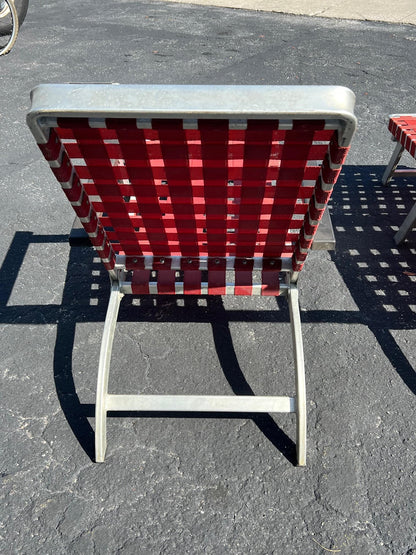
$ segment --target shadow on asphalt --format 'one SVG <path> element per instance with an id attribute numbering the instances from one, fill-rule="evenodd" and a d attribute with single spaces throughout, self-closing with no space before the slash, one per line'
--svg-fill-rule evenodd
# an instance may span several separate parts
<path id="1" fill-rule="evenodd" d="M 359 310 L 360 323 L 368 326 L 384 353 L 403 381 L 412 392 L 416 394 L 416 372 L 396 342 L 392 330 L 416 329 L 416 232 L 409 233 L 408 240 L 398 247 L 394 244 L 393 236 L 416 201 L 416 183 L 406 178 L 395 179 L 387 186 L 380 185 L 385 166 L 345 166 L 335 189 L 331 202 L 331 212 L 336 238 L 336 249 L 332 254 L 332 258 L 349 291 Z M 333 321 L 329 318 L 322 314 L 323 321 Z"/>
<path id="2" fill-rule="evenodd" d="M 345 166 L 335 189 L 330 208 L 338 247 L 331 257 L 359 310 L 344 311 L 334 310 L 309 310 L 302 313 L 302 322 L 307 323 L 361 324 L 368 326 L 387 358 L 410 390 L 416 394 L 416 373 L 394 338 L 392 330 L 416 329 L 416 302 L 414 293 L 416 285 L 416 243 L 412 243 L 412 238 L 401 247 L 396 247 L 393 240 L 394 230 L 402 221 L 416 200 L 416 187 L 409 179 L 401 179 L 387 187 L 381 186 L 382 166 Z M 81 404 L 76 390 L 72 368 L 72 354 L 77 323 L 104 322 L 109 292 L 109 285 L 105 270 L 90 247 L 71 247 L 61 305 L 7 305 L 16 280 L 30 244 L 68 242 L 68 235 L 36 235 L 30 232 L 16 232 L 0 271 L 0 324 L 34 325 L 57 324 L 57 333 L 54 354 L 54 376 L 57 393 L 63 412 L 74 434 L 88 456 L 94 460 L 94 432 L 87 418 L 94 417 L 94 404 Z M 120 322 L 205 322 L 211 324 L 216 351 L 224 374 L 235 394 L 254 395 L 242 372 L 235 353 L 229 326 L 230 322 L 288 322 L 289 318 L 285 303 L 278 297 L 279 311 L 225 310 L 221 297 L 208 298 L 206 306 L 198 306 L 197 297 L 181 297 L 181 305 L 165 297 L 144 297 L 140 299 L 140 312 L 128 296 L 123 299 L 119 318 Z M 251 418 L 268 440 L 291 462 L 295 464 L 295 444 L 269 415 L 199 413 L 168 413 L 169 417 L 194 418 L 199 416 L 214 418 Z M 146 417 L 160 417 L 160 413 L 145 413 Z M 127 416 L 132 413 L 114 413 L 110 416 Z"/>

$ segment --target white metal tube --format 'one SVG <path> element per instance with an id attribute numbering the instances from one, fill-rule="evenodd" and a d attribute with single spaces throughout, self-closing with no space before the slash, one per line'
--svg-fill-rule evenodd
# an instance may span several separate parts
<path id="1" fill-rule="evenodd" d="M 223 412 L 264 413 L 272 413 L 276 412 L 289 413 L 295 412 L 296 408 L 295 399 L 287 396 L 276 397 L 270 396 L 238 396 L 226 395 L 222 396 L 208 395 L 111 395 L 106 396 L 106 411 L 145 411 L 162 412 L 166 411 L 183 412 Z"/>
<path id="2" fill-rule="evenodd" d="M 304 360 L 300 315 L 298 297 L 298 289 L 293 283 L 288 290 L 288 300 L 293 344 L 296 384 L 297 441 L 296 442 L 298 466 L 304 466 L 306 463 L 306 390 Z"/>
<path id="3" fill-rule="evenodd" d="M 96 462 L 104 462 L 106 446 L 106 427 L 107 397 L 109 373 L 114 335 L 120 303 L 123 295 L 120 291 L 120 287 L 118 282 L 113 282 L 105 321 L 100 353 L 99 366 L 97 380 L 96 405 L 95 420 L 96 420 L 95 443 L 95 454 Z"/>

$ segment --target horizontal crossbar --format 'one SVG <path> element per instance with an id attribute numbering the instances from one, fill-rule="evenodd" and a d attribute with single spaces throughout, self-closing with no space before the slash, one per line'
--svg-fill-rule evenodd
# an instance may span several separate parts
<path id="1" fill-rule="evenodd" d="M 296 405 L 295 398 L 286 396 L 275 397 L 271 396 L 233 396 L 229 395 L 223 396 L 179 395 L 112 395 L 105 396 L 105 411 L 145 411 L 198 412 L 225 412 L 248 413 L 292 413 L 296 411 Z"/>

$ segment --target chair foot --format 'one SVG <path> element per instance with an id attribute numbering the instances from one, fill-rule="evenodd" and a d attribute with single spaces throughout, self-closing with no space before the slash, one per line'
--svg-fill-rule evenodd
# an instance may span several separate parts
<path id="1" fill-rule="evenodd" d="M 296 438 L 297 465 L 298 466 L 305 466 L 306 464 L 306 403 L 297 413 Z"/>
<path id="2" fill-rule="evenodd" d="M 105 459 L 105 450 L 102 452 L 98 453 L 98 450 L 96 445 L 96 449 L 95 462 L 98 463 L 103 463 Z"/>
<path id="3" fill-rule="evenodd" d="M 96 419 L 95 442 L 95 462 L 100 463 L 104 462 L 105 458 L 106 446 L 106 410 L 100 412 L 96 409 Z"/>

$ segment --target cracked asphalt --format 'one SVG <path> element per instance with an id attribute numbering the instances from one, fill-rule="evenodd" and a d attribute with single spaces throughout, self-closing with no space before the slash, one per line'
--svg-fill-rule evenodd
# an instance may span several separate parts
<path id="1" fill-rule="evenodd" d="M 0 297 L 1 463 L 0 552 L 6 554 L 267 554 L 399 554 L 416 553 L 416 426 L 416 350 L 416 247 L 413 235 L 400 249 L 394 246 L 393 235 L 416 199 L 415 182 L 405 177 L 384 188 L 379 182 L 393 147 L 386 125 L 389 113 L 416 112 L 415 28 L 409 25 L 318 18 L 141 0 L 47 1 L 32 4 L 13 51 L 0 60 Z M 96 371 L 109 285 L 104 271 L 89 248 L 70 248 L 67 240 L 74 216 L 25 125 L 30 89 L 42 82 L 198 83 L 261 84 L 333 84 L 349 86 L 356 94 L 359 129 L 330 206 L 338 250 L 311 253 L 300 281 L 308 405 L 308 459 L 306 469 L 294 467 L 295 422 L 291 416 L 209 417 L 113 415 L 109 420 L 107 459 L 103 465 L 92 462 Z M 294 393 L 288 310 L 281 299 L 124 299 L 114 349 L 111 392 Z"/>

